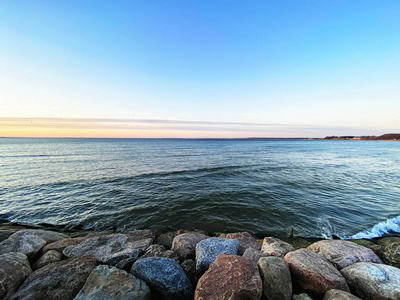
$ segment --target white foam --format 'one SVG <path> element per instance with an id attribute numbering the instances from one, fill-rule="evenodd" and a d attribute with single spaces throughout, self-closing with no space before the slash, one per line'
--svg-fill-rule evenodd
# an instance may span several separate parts
<path id="1" fill-rule="evenodd" d="M 385 221 L 383 221 L 373 226 L 372 228 L 355 234 L 348 238 L 354 239 L 371 238 L 380 237 L 391 232 L 393 232 L 400 233 L 400 216 L 397 216 L 397 217 L 389 219 Z"/>

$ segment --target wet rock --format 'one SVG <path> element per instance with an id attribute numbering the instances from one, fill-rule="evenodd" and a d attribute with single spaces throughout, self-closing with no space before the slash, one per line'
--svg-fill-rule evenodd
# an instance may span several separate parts
<path id="1" fill-rule="evenodd" d="M 247 249 L 251 248 L 256 250 L 260 250 L 262 245 L 256 238 L 249 233 L 247 232 L 237 232 L 239 233 L 235 233 L 221 234 L 220 237 L 222 238 L 235 239 L 239 241 L 239 248 L 237 254 L 239 255 L 243 255 L 246 249 Z"/>
<path id="2" fill-rule="evenodd" d="M 260 258 L 257 264 L 258 266 L 263 283 L 263 293 L 266 298 L 270 300 L 290 300 L 292 296 L 292 284 L 290 271 L 288 266 L 281 257 L 270 256 Z"/>
<path id="3" fill-rule="evenodd" d="M 57 300 L 61 299 L 66 300 L 74 298 L 84 285 L 87 278 L 96 265 L 96 260 L 94 256 L 83 256 L 65 260 L 47 265 L 44 267 L 32 273 L 23 283 L 17 292 L 13 296 L 11 299 L 18 300 L 37 300 L 41 299 L 52 300 Z"/>
<path id="4" fill-rule="evenodd" d="M 385 250 L 383 254 L 383 258 L 386 263 L 395 267 L 400 268 L 400 242 L 396 242 L 386 245 Z"/>
<path id="5" fill-rule="evenodd" d="M 177 235 L 173 240 L 171 250 L 175 252 L 181 260 L 182 261 L 185 259 L 193 259 L 195 256 L 195 250 L 197 243 L 205 239 L 209 238 L 208 236 L 201 233 L 184 233 Z"/>
<path id="6" fill-rule="evenodd" d="M 268 255 L 259 250 L 256 250 L 252 248 L 247 248 L 243 255 L 243 257 L 244 257 L 249 259 L 256 263 L 257 263 L 260 258 L 263 257 L 267 257 Z"/>
<path id="7" fill-rule="evenodd" d="M 150 257 L 137 260 L 132 266 L 131 273 L 137 277 L 143 280 L 150 286 L 154 288 L 162 294 L 164 299 L 192 299 L 193 293 L 193 287 L 180 265 L 173 259 L 161 257 Z"/>
<path id="8" fill-rule="evenodd" d="M 272 237 L 265 237 L 263 241 L 262 247 L 261 251 L 269 256 L 277 256 L 283 258 L 287 253 L 295 250 L 293 246 L 288 243 L 276 238 Z"/>
<path id="9" fill-rule="evenodd" d="M 67 247 L 72 245 L 76 245 L 87 239 L 89 237 L 75 237 L 77 238 L 72 238 L 64 239 L 48 244 L 43 248 L 43 251 L 44 253 L 50 250 L 55 250 L 59 252 L 61 252 Z"/>
<path id="10" fill-rule="evenodd" d="M 156 244 L 153 244 L 147 248 L 145 252 L 141 257 L 141 258 L 152 257 L 162 257 L 171 258 L 175 260 L 179 263 L 179 258 L 175 252 L 171 250 L 166 250 L 165 246 Z"/>
<path id="11" fill-rule="evenodd" d="M 363 299 L 377 300 L 390 299 L 400 299 L 400 269 L 388 265 L 365 262 L 360 262 L 352 265 L 341 270 L 342 273 L 346 279 L 352 291 Z"/>
<path id="12" fill-rule="evenodd" d="M 128 300 L 132 299 L 143 300 L 150 300 L 150 290 L 144 281 L 126 272 L 111 266 L 105 265 L 98 266 L 91 272 L 84 285 L 74 300 Z"/>
<path id="13" fill-rule="evenodd" d="M 382 263 L 381 259 L 370 249 L 352 242 L 341 240 L 322 240 L 310 245 L 307 249 L 312 251 L 324 257 L 334 265 L 337 269 L 341 269 L 357 262 L 369 262 Z"/>
<path id="14" fill-rule="evenodd" d="M 312 244 L 312 243 L 303 238 L 299 237 L 292 237 L 294 238 L 290 238 L 286 241 L 290 244 L 295 248 L 295 250 L 303 248 L 307 248 L 308 246 Z"/>
<path id="15" fill-rule="evenodd" d="M 344 291 L 333 289 L 325 293 L 323 300 L 361 300 L 361 299 L 350 293 Z"/>
<path id="16" fill-rule="evenodd" d="M 42 255 L 39 259 L 32 267 L 33 270 L 36 270 L 41 268 L 50 263 L 53 263 L 61 260 L 63 256 L 62 253 L 59 252 L 54 250 L 49 250 L 49 251 Z"/>
<path id="17" fill-rule="evenodd" d="M 167 232 L 162 234 L 154 241 L 158 244 L 162 245 L 166 247 L 166 249 L 171 249 L 173 240 L 175 238 L 176 234 L 175 232 Z"/>
<path id="18" fill-rule="evenodd" d="M 26 278 L 30 275 L 32 271 L 27 257 L 25 254 L 18 252 L 11 252 L 4 254 L 0 255 L 0 299 L 9 299 L 12 294 L 16 291 Z"/>
<path id="19" fill-rule="evenodd" d="M 285 255 L 284 259 L 286 263 L 288 263 L 292 276 L 297 284 L 306 291 L 309 291 L 314 294 L 323 294 L 331 289 L 338 289 L 346 291 L 350 291 L 345 279 L 341 274 L 331 263 L 321 256 L 307 249 L 299 249 Z"/>
<path id="20" fill-rule="evenodd" d="M 68 257 L 72 257 L 86 255 L 90 254 L 95 256 L 98 261 L 111 265 L 117 265 L 120 261 L 134 259 L 138 257 L 145 249 L 151 245 L 154 239 L 153 233 L 149 230 L 138 230 L 127 234 L 114 234 L 91 237 L 76 245 L 69 246 L 64 249 L 63 254 Z"/>
<path id="21" fill-rule="evenodd" d="M 196 245 L 196 269 L 201 272 L 203 272 L 207 270 L 209 266 L 216 258 L 219 254 L 224 253 L 234 255 L 236 255 L 239 247 L 239 241 L 234 239 L 220 238 L 216 237 L 212 237 L 201 241 Z"/>
<path id="22" fill-rule="evenodd" d="M 256 264 L 250 260 L 240 256 L 224 254 L 220 254 L 200 279 L 197 285 L 194 299 L 199 300 L 211 299 L 215 300 L 224 299 L 236 299 L 259 300 L 262 295 L 262 281 Z"/>
<path id="23" fill-rule="evenodd" d="M 12 234 L 9 238 L 5 240 L 0 243 L 0 254 L 11 252 L 20 252 L 26 254 L 29 258 L 33 258 L 47 243 L 51 243 L 62 239 L 69 238 L 64 234 L 50 231 L 42 230 L 24 229 Z"/>
<path id="24" fill-rule="evenodd" d="M 400 243 L 400 237 L 386 237 L 378 239 L 377 244 L 378 244 L 386 248 L 386 246 L 387 246 L 394 243 Z"/>
<path id="25" fill-rule="evenodd" d="M 181 264 L 181 266 L 193 286 L 196 286 L 198 281 L 201 276 L 201 274 L 196 268 L 196 263 L 194 260 L 188 259 L 186 260 L 184 260 Z"/>
<path id="26" fill-rule="evenodd" d="M 292 300 L 313 300 L 313 298 L 311 298 L 308 294 L 304 293 L 300 293 L 302 294 L 297 294 L 292 296 Z"/>

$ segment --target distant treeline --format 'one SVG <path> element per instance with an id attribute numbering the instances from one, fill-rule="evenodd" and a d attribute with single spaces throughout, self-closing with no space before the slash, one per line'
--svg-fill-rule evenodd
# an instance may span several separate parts
<path id="1" fill-rule="evenodd" d="M 330 140 L 400 140 L 400 134 L 398 133 L 391 133 L 387 134 L 384 134 L 380 136 L 328 136 L 323 139 Z"/>

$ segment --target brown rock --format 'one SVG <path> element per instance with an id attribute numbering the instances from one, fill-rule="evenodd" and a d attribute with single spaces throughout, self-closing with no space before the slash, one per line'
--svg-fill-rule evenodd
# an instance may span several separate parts
<path id="1" fill-rule="evenodd" d="M 322 240 L 310 245 L 307 249 L 319 254 L 324 257 L 334 265 L 340 270 L 341 269 L 357 262 L 369 262 L 382 263 L 381 259 L 370 249 L 352 242 L 341 240 Z"/>
<path id="2" fill-rule="evenodd" d="M 197 243 L 201 241 L 202 240 L 209 238 L 208 236 L 201 233 L 183 233 L 176 236 L 173 241 L 172 244 L 171 250 L 175 252 L 181 260 L 181 261 L 185 259 L 193 259 L 195 256 L 195 250 Z"/>
<path id="3" fill-rule="evenodd" d="M 165 246 L 156 244 L 153 244 L 147 248 L 145 252 L 141 257 L 141 258 L 152 257 L 162 257 L 171 258 L 175 260 L 179 263 L 179 258 L 175 252 L 171 250 L 166 250 Z"/>
<path id="4" fill-rule="evenodd" d="M 55 250 L 59 252 L 61 252 L 67 247 L 72 245 L 76 245 L 87 239 L 89 237 L 75 237 L 77 238 L 72 238 L 64 239 L 48 244 L 43 248 L 43 251 L 44 253 L 50 250 Z"/>
<path id="5" fill-rule="evenodd" d="M 199 300 L 214 299 L 212 300 L 227 299 L 236 299 L 259 300 L 262 295 L 262 282 L 256 264 L 250 260 L 240 256 L 224 254 L 220 254 L 200 279 L 195 292 L 195 299 Z"/>
<path id="6" fill-rule="evenodd" d="M 32 267 L 33 270 L 36 270 L 41 268 L 50 263 L 53 263 L 61 260 L 63 256 L 62 253 L 59 252 L 54 250 L 50 250 L 47 252 L 39 258 L 39 259 Z"/>
<path id="7" fill-rule="evenodd" d="M 168 249 L 171 249 L 173 240 L 177 234 L 174 232 L 167 232 L 162 234 L 156 239 L 156 243 L 164 246 Z"/>
<path id="8" fill-rule="evenodd" d="M 385 251 L 383 255 L 383 258 L 386 263 L 395 267 L 400 268 L 400 241 L 399 243 L 395 242 L 390 244 L 385 247 Z"/>
<path id="9" fill-rule="evenodd" d="M 325 293 L 323 300 L 361 300 L 361 299 L 352 294 L 341 290 L 333 289 Z"/>
<path id="10" fill-rule="evenodd" d="M 287 253 L 295 250 L 293 246 L 288 243 L 276 238 L 272 237 L 265 237 L 263 241 L 262 247 L 261 251 L 269 256 L 277 256 L 283 258 Z"/>
<path id="11" fill-rule="evenodd" d="M 377 244 L 378 244 L 384 247 L 388 246 L 389 244 L 396 243 L 400 243 L 400 237 L 386 237 L 378 239 Z"/>
<path id="12" fill-rule="evenodd" d="M 321 256 L 307 249 L 299 249 L 293 252 L 289 252 L 283 259 L 288 263 L 292 276 L 297 284 L 302 288 L 315 294 L 323 294 L 331 289 L 338 289 L 346 291 L 350 291 L 345 279 L 335 267 L 331 263 Z"/>
<path id="13" fill-rule="evenodd" d="M 239 233 L 235 233 L 221 234 L 220 237 L 222 238 L 235 239 L 239 241 L 239 244 L 238 255 L 243 255 L 246 249 L 251 248 L 256 250 L 260 250 L 262 245 L 262 243 L 258 242 L 256 238 L 249 233 L 247 232 L 237 232 Z"/>

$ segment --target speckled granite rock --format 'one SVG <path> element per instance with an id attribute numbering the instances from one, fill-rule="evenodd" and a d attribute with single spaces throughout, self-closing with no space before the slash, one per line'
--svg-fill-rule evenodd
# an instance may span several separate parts
<path id="1" fill-rule="evenodd" d="M 189 258 L 190 259 L 194 259 L 195 257 L 195 250 L 197 243 L 205 239 L 209 238 L 210 237 L 206 235 L 201 233 L 197 233 L 191 232 L 193 233 L 183 233 L 176 236 L 173 240 L 171 250 L 177 253 L 177 254 L 181 260 L 182 261 Z"/>
<path id="2" fill-rule="evenodd" d="M 325 293 L 323 300 L 362 300 L 351 293 L 340 290 L 332 289 Z"/>
<path id="3" fill-rule="evenodd" d="M 295 250 L 293 246 L 277 238 L 271 237 L 265 237 L 262 246 L 261 251 L 269 256 L 277 256 L 283 258 L 287 253 Z"/>
<path id="4" fill-rule="evenodd" d="M 62 253 L 59 252 L 54 250 L 49 250 L 49 251 L 42 255 L 39 259 L 32 267 L 33 270 L 36 270 L 41 268 L 50 263 L 53 263 L 61 260 L 63 256 Z"/>

